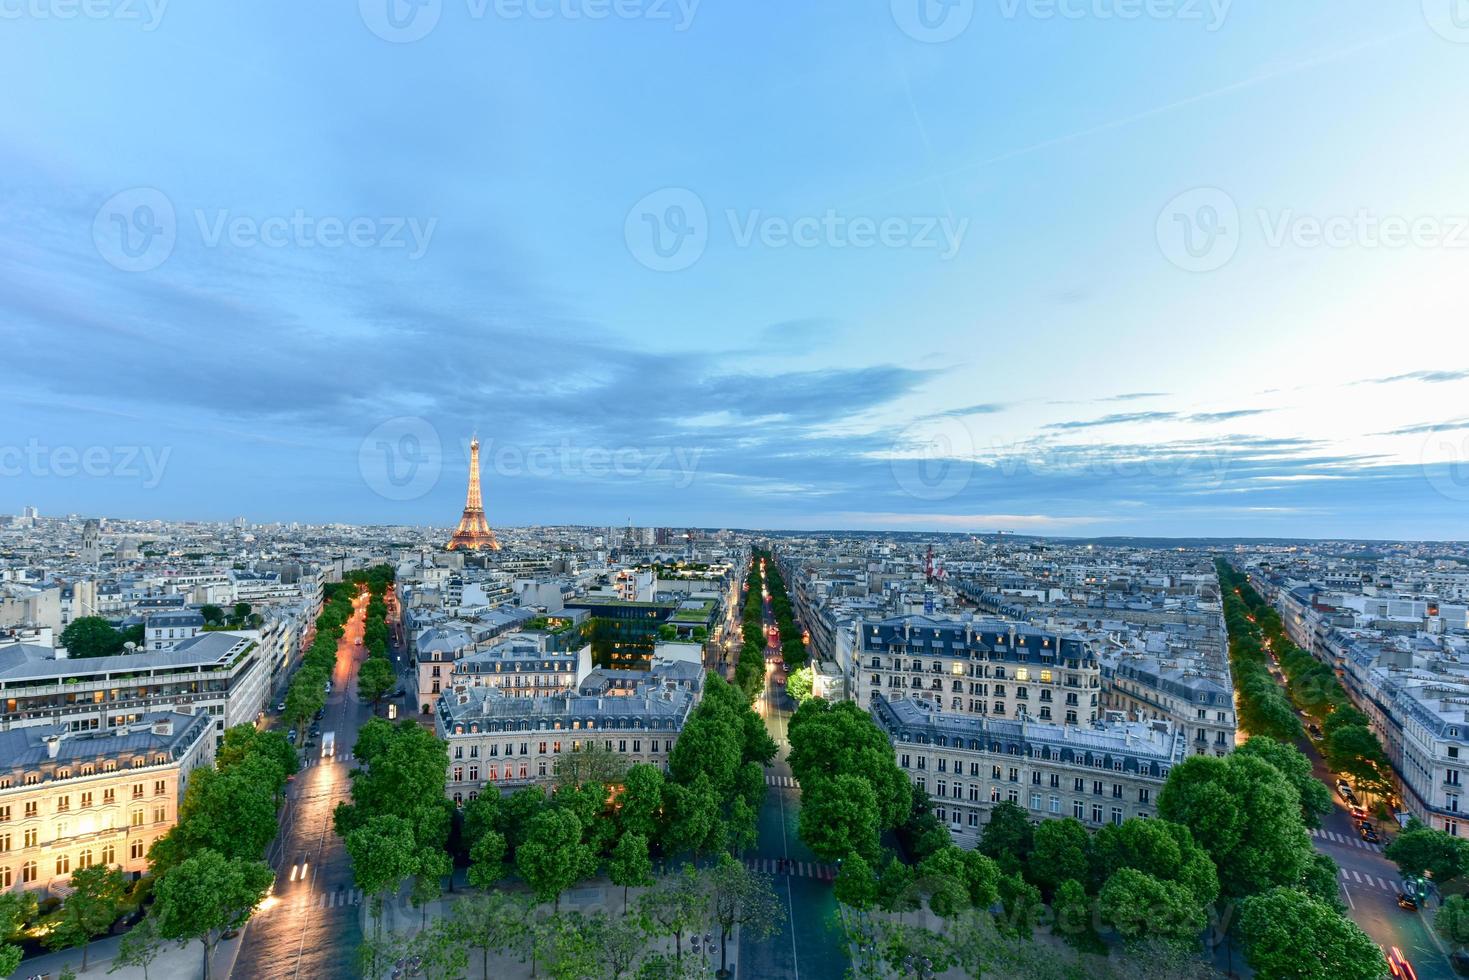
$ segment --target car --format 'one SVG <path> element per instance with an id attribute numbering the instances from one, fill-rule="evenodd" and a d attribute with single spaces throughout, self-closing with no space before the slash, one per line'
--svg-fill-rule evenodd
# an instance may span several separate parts
<path id="1" fill-rule="evenodd" d="M 286 702 L 283 700 L 277 704 L 277 712 L 284 712 L 286 708 Z"/>
<path id="2" fill-rule="evenodd" d="M 1312 738 L 1318 740 L 1324 739 L 1324 734 L 1319 726 L 1313 723 L 1309 726 L 1308 730 Z"/>
<path id="3" fill-rule="evenodd" d="M 298 736 L 296 729 L 290 729 L 287 734 L 288 741 L 294 744 L 297 740 Z"/>
<path id="4" fill-rule="evenodd" d="M 314 714 L 314 719 L 320 721 L 324 716 L 324 708 L 317 710 Z"/>
<path id="5" fill-rule="evenodd" d="M 321 727 L 317 724 L 311 724 L 309 731 L 309 735 L 313 737 L 319 736 L 321 732 Z"/>
<path id="6" fill-rule="evenodd" d="M 331 693 L 332 689 L 332 684 L 329 680 L 325 682 L 325 688 L 324 686 L 325 693 Z"/>
<path id="7" fill-rule="evenodd" d="M 1354 821 L 1358 824 L 1360 824 L 1368 819 L 1368 814 L 1364 807 L 1357 805 L 1350 806 L 1350 812 Z"/>
<path id="8" fill-rule="evenodd" d="M 1403 892 L 1399 892 L 1396 897 L 1397 904 L 1399 908 L 1409 911 L 1417 911 L 1418 905 L 1416 898 L 1413 896 Z"/>
<path id="9" fill-rule="evenodd" d="M 1375 844 L 1380 842 L 1380 837 L 1374 828 L 1369 824 L 1364 824 L 1359 829 L 1359 833 L 1364 841 L 1371 844 Z"/>
<path id="10" fill-rule="evenodd" d="M 1398 947 L 1394 946 L 1389 949 L 1386 959 L 1392 976 L 1401 980 L 1417 980 L 1416 973 L 1409 962 Z"/>

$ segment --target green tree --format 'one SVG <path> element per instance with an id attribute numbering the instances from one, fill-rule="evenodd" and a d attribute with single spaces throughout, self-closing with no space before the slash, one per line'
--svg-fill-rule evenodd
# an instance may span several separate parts
<path id="1" fill-rule="evenodd" d="M 1300 886 L 1307 894 L 1344 912 L 1340 897 L 1340 869 L 1334 860 L 1327 854 L 1316 852 L 1311 856 L 1304 870 Z"/>
<path id="2" fill-rule="evenodd" d="M 1004 914 L 1002 932 L 1018 938 L 1029 939 L 1044 907 L 1039 890 L 1027 882 L 1018 874 L 1003 874 L 998 881 L 998 895 Z"/>
<path id="3" fill-rule="evenodd" d="M 374 656 L 369 658 L 360 666 L 358 674 L 358 693 L 360 698 L 376 706 L 396 685 L 397 679 L 390 662 Z"/>
<path id="4" fill-rule="evenodd" d="M 22 947 L 6 941 L 17 933 L 34 912 L 37 903 L 34 895 L 24 893 L 6 892 L 0 894 L 0 975 L 9 976 L 17 970 L 23 957 Z"/>
<path id="5" fill-rule="evenodd" d="M 284 777 L 299 771 L 299 759 L 296 751 L 282 732 L 275 730 L 261 730 L 248 723 L 242 723 L 226 730 L 221 745 L 216 751 L 216 767 L 224 772 L 252 756 L 263 756 L 276 764 Z"/>
<path id="6" fill-rule="evenodd" d="M 1196 938 L 1202 931 L 1206 922 L 1205 909 L 1187 887 L 1173 881 L 1163 880 L 1131 867 L 1123 867 L 1109 877 L 1099 893 L 1098 902 L 1103 921 L 1108 922 L 1128 941 L 1148 935 L 1179 939 Z"/>
<path id="7" fill-rule="evenodd" d="M 721 947 L 719 972 L 721 976 L 727 976 L 727 941 L 736 926 L 740 927 L 742 936 L 758 940 L 774 935 L 784 920 L 785 913 L 766 877 L 755 872 L 726 854 L 709 873 L 708 890 L 708 913 L 719 929 Z"/>
<path id="8" fill-rule="evenodd" d="M 1379 948 L 1358 926 L 1329 906 L 1294 888 L 1278 887 L 1244 899 L 1238 923 L 1248 962 L 1262 980 L 1312 980 L 1324 976 L 1338 980 L 1378 980 L 1387 971 Z"/>
<path id="9" fill-rule="evenodd" d="M 802 784 L 802 804 L 799 817 L 799 832 L 802 839 L 817 856 L 827 861 L 835 861 L 853 852 L 872 858 L 877 855 L 879 814 L 876 795 L 870 783 L 855 773 L 818 778 Z"/>
<path id="10" fill-rule="evenodd" d="M 470 848 L 471 865 L 467 873 L 468 883 L 475 887 L 488 888 L 503 877 L 506 871 L 504 860 L 506 852 L 506 841 L 503 835 L 491 829 L 485 829 L 477 838 Z"/>
<path id="11" fill-rule="evenodd" d="M 621 980 L 632 973 L 634 966 L 646 948 L 646 933 L 634 919 L 610 917 L 600 911 L 585 919 L 583 929 L 592 947 L 598 968 L 594 975 L 612 980 Z"/>
<path id="12" fill-rule="evenodd" d="M 1366 726 L 1342 726 L 1334 729 L 1325 742 L 1325 755 L 1328 765 L 1335 771 L 1345 773 L 1353 777 L 1359 784 L 1378 791 L 1391 787 L 1384 774 L 1390 770 L 1390 765 L 1376 736 Z"/>
<path id="13" fill-rule="evenodd" d="M 917 926 L 900 923 L 883 923 L 881 930 L 883 958 L 892 972 L 901 977 L 912 977 L 918 980 L 933 980 L 953 967 L 956 962 L 955 950 L 946 937 Z"/>
<path id="14" fill-rule="evenodd" d="M 1433 924 L 1436 933 L 1457 950 L 1462 950 L 1469 942 L 1469 899 L 1462 895 L 1452 895 L 1446 898 L 1434 917 Z"/>
<path id="15" fill-rule="evenodd" d="M 877 902 L 877 878 L 870 863 L 861 854 L 853 853 L 843 860 L 834 882 L 834 891 L 836 899 L 847 907 L 860 911 L 867 911 Z"/>
<path id="16" fill-rule="evenodd" d="M 88 658 L 113 655 L 122 651 L 124 641 L 120 633 L 103 618 L 95 616 L 84 616 L 73 620 L 63 629 L 58 645 L 65 647 L 69 656 L 75 658 Z"/>
<path id="17" fill-rule="evenodd" d="M 1017 804 L 1006 801 L 999 804 L 991 811 L 989 820 L 981 832 L 978 850 L 998 862 L 1005 872 L 1019 872 L 1026 862 L 1033 847 L 1033 827 L 1026 811 Z"/>
<path id="18" fill-rule="evenodd" d="M 675 854 L 685 850 L 692 851 L 696 856 L 702 852 L 722 848 L 723 844 L 720 802 L 715 788 L 707 774 L 700 772 L 690 786 L 672 782 L 665 786 L 664 794 L 668 812 L 668 822 L 664 836 L 665 852 Z"/>
<path id="19" fill-rule="evenodd" d="M 1027 861 L 1026 878 L 1048 893 L 1053 893 L 1062 882 L 1071 879 L 1082 881 L 1087 880 L 1090 868 L 1089 855 L 1091 836 L 1079 820 L 1069 817 L 1044 821 L 1034 828 L 1032 850 Z"/>
<path id="20" fill-rule="evenodd" d="M 653 888 L 640 895 L 638 910 L 644 919 L 660 928 L 665 935 L 672 935 L 675 939 L 676 958 L 682 960 L 682 938 L 685 933 L 697 927 L 704 919 L 706 908 L 704 884 L 693 865 L 685 864 L 680 871 L 660 878 Z"/>
<path id="21" fill-rule="evenodd" d="M 814 696 L 814 671 L 809 665 L 792 671 L 787 677 L 786 686 L 787 693 L 799 704 Z"/>
<path id="22" fill-rule="evenodd" d="M 582 748 L 557 756 L 554 765 L 554 782 L 557 787 L 578 787 L 588 783 L 603 786 L 621 784 L 630 768 L 621 755 L 609 749 L 603 743 L 589 742 Z"/>
<path id="23" fill-rule="evenodd" d="M 225 932 L 239 928 L 249 917 L 253 909 L 264 897 L 274 878 L 272 870 L 262 862 L 228 859 L 216 852 L 205 849 L 189 857 L 168 871 L 155 885 L 153 910 L 160 938 L 184 943 L 198 939 L 203 946 L 203 977 L 209 980 L 211 955 Z"/>
<path id="24" fill-rule="evenodd" d="M 324 675 L 316 671 L 303 667 L 293 680 L 287 692 L 283 717 L 287 724 L 299 730 L 307 720 L 325 706 Z"/>
<path id="25" fill-rule="evenodd" d="M 1107 825 L 1099 830 L 1092 842 L 1093 860 L 1093 882 L 1099 888 L 1120 869 L 1129 868 L 1140 871 L 1159 881 L 1176 882 L 1190 891 L 1201 908 L 1213 902 L 1220 892 L 1216 870 L 1207 852 L 1197 845 L 1186 827 L 1166 820 L 1132 818 L 1119 825 Z"/>
<path id="26" fill-rule="evenodd" d="M 853 702 L 831 703 L 819 698 L 804 702 L 792 717 L 789 728 L 790 749 L 788 760 L 796 777 L 804 787 L 825 776 L 854 775 L 866 779 L 877 798 L 879 830 L 898 827 L 913 811 L 914 791 L 907 774 L 898 767 L 888 738 L 872 719 Z"/>
<path id="27" fill-rule="evenodd" d="M 1160 818 L 1184 825 L 1215 862 L 1222 894 L 1231 898 L 1252 895 L 1278 885 L 1293 886 L 1299 882 L 1312 850 L 1301 817 L 1299 795 L 1286 777 L 1263 759 L 1245 754 L 1232 754 L 1225 757 L 1193 756 L 1172 769 L 1157 801 Z"/>
<path id="28" fill-rule="evenodd" d="M 1054 886 L 1054 896 L 1052 907 L 1054 920 L 1053 931 L 1061 935 L 1067 943 L 1082 949 L 1094 949 L 1099 941 L 1092 924 L 1093 901 L 1087 894 L 1082 884 L 1077 879 L 1065 879 Z"/>
<path id="29" fill-rule="evenodd" d="M 1320 818 L 1332 810 L 1332 801 L 1327 787 L 1315 776 L 1309 759 L 1292 745 L 1262 736 L 1254 736 L 1236 751 L 1261 758 L 1282 773 L 1296 789 L 1301 801 L 1301 809 L 1303 820 L 1308 828 L 1320 827 Z"/>
<path id="30" fill-rule="evenodd" d="M 552 902 L 555 911 L 559 912 L 559 897 L 565 889 L 595 872 L 596 856 L 582 840 L 583 826 L 574 813 L 564 809 L 548 808 L 537 814 L 532 820 L 524 841 L 515 851 L 517 868 L 540 902 Z"/>
<path id="31" fill-rule="evenodd" d="M 1469 841 L 1435 830 L 1420 827 L 1405 832 L 1389 843 L 1383 852 L 1387 858 L 1397 864 L 1404 875 L 1420 876 L 1427 873 L 1442 885 L 1464 874 L 1469 867 Z"/>
<path id="32" fill-rule="evenodd" d="M 156 918 L 152 915 L 147 915 L 122 937 L 116 954 L 108 971 L 112 973 L 122 969 L 137 967 L 143 971 L 144 980 L 148 980 L 148 966 L 163 952 L 163 939 L 159 936 Z"/>
<path id="33" fill-rule="evenodd" d="M 410 956 L 417 957 L 424 976 L 431 977 L 463 977 L 468 965 L 468 949 L 452 920 L 438 919 L 431 925 L 421 928 L 409 941 L 407 950 Z"/>
<path id="34" fill-rule="evenodd" d="M 624 915 L 627 909 L 629 888 L 633 886 L 642 887 L 652 883 L 652 863 L 649 855 L 647 838 L 635 833 L 627 832 L 622 835 L 612 852 L 607 868 L 611 882 L 624 888 Z"/>
<path id="35" fill-rule="evenodd" d="M 489 956 L 491 952 L 507 951 L 517 947 L 530 931 L 531 911 L 526 902 L 505 892 L 492 891 L 462 899 L 454 903 L 450 921 L 454 932 L 464 944 L 482 953 L 482 976 L 489 977 Z"/>
<path id="36" fill-rule="evenodd" d="M 46 945 L 53 950 L 65 949 L 80 945 L 83 949 L 81 971 L 86 971 L 90 944 L 94 938 L 107 932 L 118 917 L 127 886 L 120 870 L 103 865 L 92 865 L 76 870 L 71 877 L 72 891 L 51 923 L 53 927 L 46 937 Z"/>
<path id="37" fill-rule="evenodd" d="M 370 908 L 375 924 L 374 936 L 380 937 L 384 897 L 391 891 L 396 891 L 405 879 L 414 874 L 417 866 L 413 826 L 408 819 L 390 814 L 377 814 L 344 836 L 344 844 L 351 858 L 354 881 L 370 898 Z"/>
<path id="38" fill-rule="evenodd" d="M 224 612 L 220 606 L 212 604 L 203 604 L 200 609 L 200 614 L 208 625 L 222 625 L 224 621 Z"/>
<path id="39" fill-rule="evenodd" d="M 664 802 L 664 777 L 662 771 L 654 766 L 646 764 L 635 764 L 629 768 L 623 781 L 623 790 L 619 800 L 618 820 L 623 831 L 637 834 L 650 841 L 657 839 L 661 836 Z"/>

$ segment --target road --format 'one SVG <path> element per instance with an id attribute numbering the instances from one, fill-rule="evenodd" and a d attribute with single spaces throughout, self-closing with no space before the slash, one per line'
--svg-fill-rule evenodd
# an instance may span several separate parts
<path id="1" fill-rule="evenodd" d="M 800 795 L 786 759 L 789 751 L 788 722 L 795 703 L 785 692 L 783 674 L 773 669 L 767 673 L 765 689 L 756 706 L 778 748 L 777 757 L 767 769 L 768 794 L 759 816 L 759 838 L 746 863 L 773 876 L 776 893 L 786 907 L 787 917 L 778 933 L 767 939 L 741 937 L 737 973 L 746 980 L 774 977 L 838 980 L 845 976 L 848 960 L 845 944 L 829 925 L 837 907 L 830 881 L 836 869 L 820 862 L 801 841 L 798 834 Z M 779 636 L 771 633 L 766 653 L 767 662 L 779 656 Z M 768 599 L 765 603 L 765 623 L 773 626 L 774 619 Z M 781 858 L 792 862 L 789 871 L 778 870 Z"/>
<path id="2" fill-rule="evenodd" d="M 294 978 L 316 980 L 345 980 L 359 976 L 354 959 L 361 936 L 359 909 L 360 894 L 354 889 L 349 858 L 332 828 L 332 812 L 338 802 L 349 799 L 351 752 L 360 726 L 371 717 L 371 708 L 358 702 L 357 669 L 368 653 L 356 643 L 364 627 L 366 599 L 356 602 L 354 617 L 346 624 L 321 725 L 323 731 L 335 731 L 336 758 L 321 759 L 317 745 L 305 751 L 304 767 L 290 785 L 278 845 L 272 852 L 277 879 L 273 893 L 249 923 L 231 976 L 242 980 Z"/>
<path id="3" fill-rule="evenodd" d="M 1335 780 L 1313 742 L 1303 738 L 1297 746 L 1311 761 L 1316 776 L 1332 788 L 1334 807 L 1323 819 L 1321 828 L 1311 831 L 1313 845 L 1340 865 L 1341 890 L 1351 918 L 1376 942 L 1385 949 L 1396 945 L 1413 966 L 1420 980 L 1448 980 L 1456 975 L 1431 928 L 1431 919 L 1436 903 L 1428 911 L 1408 912 L 1397 907 L 1396 897 L 1402 886 L 1399 868 L 1382 854 L 1382 846 L 1362 842 L 1344 802 L 1335 791 Z"/>

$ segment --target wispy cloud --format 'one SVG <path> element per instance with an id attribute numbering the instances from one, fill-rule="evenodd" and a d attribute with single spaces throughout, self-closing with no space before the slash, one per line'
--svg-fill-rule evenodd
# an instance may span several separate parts
<path id="1" fill-rule="evenodd" d="M 1422 370 L 1404 373 L 1391 376 L 1360 380 L 1352 384 L 1385 384 L 1408 381 L 1418 381 L 1428 383 L 1444 383 L 1462 380 L 1469 378 L 1469 368 L 1458 370 Z"/>
<path id="2" fill-rule="evenodd" d="M 1266 414 L 1274 409 L 1245 409 L 1207 413 L 1197 413 L 1186 416 L 1186 421 L 1207 424 Z"/>
<path id="3" fill-rule="evenodd" d="M 1391 436 L 1420 434 L 1469 428 L 1469 417 L 1457 419 L 1411 425 L 1386 431 L 1376 434 Z"/>
<path id="4" fill-rule="evenodd" d="M 1151 412 L 1117 413 L 1090 420 L 1077 420 L 1048 424 L 1044 428 L 1050 430 L 1073 430 L 1131 423 L 1177 420 L 1179 413 L 1168 411 L 1153 411 Z"/>

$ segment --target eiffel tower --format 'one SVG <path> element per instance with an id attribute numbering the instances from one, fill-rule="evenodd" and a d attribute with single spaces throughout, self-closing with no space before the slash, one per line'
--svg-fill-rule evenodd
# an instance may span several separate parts
<path id="1" fill-rule="evenodd" d="M 479 459 L 479 443 L 476 435 L 470 443 L 471 457 L 467 498 L 463 514 L 456 530 L 446 546 L 446 550 L 488 550 L 499 551 L 500 547 L 486 520 L 481 498 Z"/>

